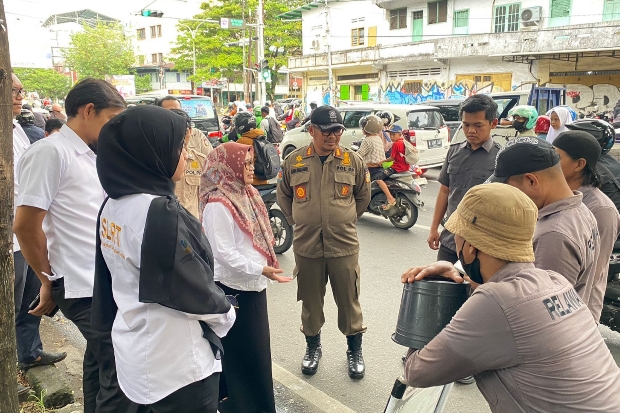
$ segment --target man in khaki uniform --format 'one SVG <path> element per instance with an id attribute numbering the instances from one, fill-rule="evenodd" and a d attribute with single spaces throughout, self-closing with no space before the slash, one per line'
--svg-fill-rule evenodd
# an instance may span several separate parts
<path id="1" fill-rule="evenodd" d="M 323 307 L 326 284 L 329 279 L 338 309 L 338 326 L 342 333 L 347 336 L 349 376 L 353 378 L 363 378 L 365 369 L 361 347 L 362 335 L 365 331 L 359 299 L 360 287 L 360 271 L 358 261 L 359 245 L 356 229 L 356 222 L 366 209 L 370 199 L 370 177 L 362 159 L 355 153 L 339 145 L 344 128 L 341 115 L 334 107 L 322 106 L 313 112 L 308 130 L 313 138 L 312 143 L 291 153 L 283 163 L 277 191 L 278 204 L 291 223 L 295 225 L 293 245 L 296 263 L 295 273 L 298 283 L 297 299 L 303 302 L 301 331 L 305 334 L 307 343 L 306 353 L 302 362 L 302 372 L 311 376 L 316 373 L 321 355 L 320 331 L 325 321 Z"/>
<path id="2" fill-rule="evenodd" d="M 200 211 L 198 194 L 199 190 L 201 172 L 207 156 L 213 149 L 212 145 L 202 131 L 192 126 L 187 148 L 188 158 L 184 177 L 176 184 L 175 193 L 178 196 L 180 204 L 196 217 L 200 219 Z M 178 100 L 173 96 L 167 96 L 157 101 L 157 105 L 169 110 L 174 109 L 181 110 L 181 106 Z"/>

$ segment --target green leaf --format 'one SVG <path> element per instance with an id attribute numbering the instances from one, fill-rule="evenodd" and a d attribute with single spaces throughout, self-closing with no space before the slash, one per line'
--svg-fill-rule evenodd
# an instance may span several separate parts
<path id="1" fill-rule="evenodd" d="M 37 92 L 40 97 L 50 97 L 56 99 L 63 99 L 71 87 L 71 79 L 51 69 L 18 68 L 14 68 L 14 71 L 22 83 L 25 90 L 29 92 Z"/>

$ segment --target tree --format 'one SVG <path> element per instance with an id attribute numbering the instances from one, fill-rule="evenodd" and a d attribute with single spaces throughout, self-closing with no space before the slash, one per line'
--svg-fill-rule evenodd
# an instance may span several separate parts
<path id="1" fill-rule="evenodd" d="M 139 94 L 151 91 L 153 90 L 151 79 L 151 75 L 141 75 L 135 74 L 135 82 L 136 94 Z"/>
<path id="2" fill-rule="evenodd" d="M 175 69 L 191 71 L 193 66 L 192 48 L 193 44 L 191 30 L 196 30 L 195 44 L 196 50 L 196 75 L 189 78 L 195 82 L 215 78 L 226 77 L 232 82 L 240 82 L 243 78 L 243 50 L 241 46 L 226 47 L 226 43 L 238 42 L 243 39 L 244 30 L 234 29 L 221 29 L 218 24 L 200 22 L 187 20 L 179 22 L 178 29 L 180 34 L 177 39 L 177 46 L 173 49 Z M 302 41 L 301 22 L 284 22 L 275 16 L 308 2 L 301 0 L 264 0 L 264 21 L 265 57 L 270 61 L 270 67 L 275 69 L 272 73 L 272 82 L 267 84 L 268 93 L 272 100 L 278 78 L 277 69 L 286 64 L 289 56 L 301 53 Z M 210 19 L 219 20 L 223 17 L 241 19 L 243 15 L 242 8 L 243 2 L 238 0 L 222 0 L 217 3 L 204 2 L 201 7 L 204 11 L 193 18 L 198 19 Z M 251 9 L 254 16 L 258 0 L 246 0 L 246 22 L 250 22 L 248 15 Z M 255 37 L 254 28 L 247 27 L 245 37 Z M 270 45 L 274 47 L 275 52 L 269 52 Z M 251 53 L 256 53 L 254 42 Z M 256 57 L 251 60 L 256 63 Z"/>
<path id="3" fill-rule="evenodd" d="M 52 97 L 56 99 L 65 97 L 71 87 L 71 79 L 59 73 L 52 69 L 26 68 L 14 68 L 15 73 L 23 84 L 26 91 L 31 92 L 37 92 L 40 97 Z"/>
<path id="4" fill-rule="evenodd" d="M 135 57 L 131 38 L 126 36 L 121 23 L 98 22 L 95 26 L 83 25 L 84 30 L 71 35 L 70 48 L 61 51 L 68 67 L 78 72 L 78 78 L 92 77 L 104 80 L 106 75 L 116 75 L 129 74 L 129 68 L 135 64 Z"/>
<path id="5" fill-rule="evenodd" d="M 2 134 L 0 141 L 0 306 L 0 413 L 18 413 L 18 401 L 16 387 L 17 372 L 15 359 L 16 351 L 14 301 L 13 293 L 14 289 L 14 272 L 12 248 L 13 190 L 12 113 L 12 101 L 11 94 L 12 82 L 7 31 L 4 25 L 0 25 L 0 97 L 0 130 Z M 0 0 L 0 18 L 2 22 L 6 22 L 3 0 Z"/>

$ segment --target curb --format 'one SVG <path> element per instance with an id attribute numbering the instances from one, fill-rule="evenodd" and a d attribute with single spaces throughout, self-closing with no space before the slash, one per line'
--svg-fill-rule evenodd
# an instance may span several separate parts
<path id="1" fill-rule="evenodd" d="M 74 403 L 66 406 L 60 409 L 52 410 L 51 413 L 83 413 L 83 406 L 79 403 Z"/>
<path id="2" fill-rule="evenodd" d="M 30 368 L 26 373 L 26 378 L 30 386 L 34 391 L 36 396 L 39 397 L 43 394 L 45 408 L 49 408 L 67 405 L 74 402 L 73 392 L 65 376 L 54 365 L 47 365 Z"/>

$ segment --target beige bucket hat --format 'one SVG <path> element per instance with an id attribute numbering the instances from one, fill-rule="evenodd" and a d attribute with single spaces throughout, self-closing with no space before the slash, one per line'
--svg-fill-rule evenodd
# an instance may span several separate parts
<path id="1" fill-rule="evenodd" d="M 476 248 L 489 255 L 509 262 L 534 262 L 533 244 L 532 240 L 538 216 L 538 209 L 531 199 L 518 189 L 505 184 L 495 183 L 476 185 L 468 191 L 445 225 L 447 230 L 463 238 Z"/>

